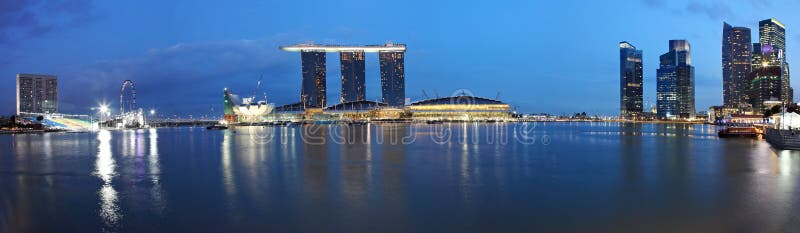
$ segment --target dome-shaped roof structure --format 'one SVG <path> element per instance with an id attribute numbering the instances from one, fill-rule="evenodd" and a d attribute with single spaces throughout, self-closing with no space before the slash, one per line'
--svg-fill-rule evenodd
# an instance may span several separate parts
<path id="1" fill-rule="evenodd" d="M 496 100 L 479 97 L 464 95 L 458 96 L 452 96 L 448 97 L 438 98 L 423 100 L 416 102 L 410 104 L 409 106 L 432 105 L 445 105 L 449 104 L 456 105 L 469 105 L 492 104 L 506 104 L 502 102 L 497 100 Z"/>
<path id="2" fill-rule="evenodd" d="M 377 109 L 387 106 L 387 104 L 380 102 L 365 100 L 361 100 L 359 101 L 354 101 L 341 103 L 325 108 L 325 111 L 357 111 L 361 110 L 366 111 Z"/>

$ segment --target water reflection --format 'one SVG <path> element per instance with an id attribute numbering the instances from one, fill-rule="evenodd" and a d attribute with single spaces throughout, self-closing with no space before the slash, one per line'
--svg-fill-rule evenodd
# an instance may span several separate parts
<path id="1" fill-rule="evenodd" d="M 112 185 L 112 180 L 116 174 L 115 170 L 116 166 L 112 153 L 111 142 L 112 137 L 110 131 L 102 130 L 98 134 L 97 139 L 99 142 L 97 152 L 95 175 L 103 181 L 103 184 L 101 188 L 98 192 L 100 203 L 100 216 L 106 227 L 114 228 L 117 224 L 122 216 L 118 204 L 118 199 L 117 192 Z"/>
<path id="2" fill-rule="evenodd" d="M 640 123 L 621 123 L 620 128 L 620 144 L 619 142 L 620 151 L 619 155 L 621 160 L 622 174 L 622 179 L 626 184 L 637 183 L 644 178 L 644 173 L 642 167 L 642 138 L 641 134 L 643 130 Z M 631 187 L 629 184 L 625 187 Z"/>
<path id="3" fill-rule="evenodd" d="M 313 203 L 317 201 L 324 200 L 329 188 L 329 165 L 330 158 L 328 154 L 328 145 L 323 143 L 328 137 L 328 126 L 323 126 L 312 125 L 310 126 L 303 126 L 303 135 L 300 136 L 307 139 L 303 141 L 301 153 L 304 155 L 303 171 L 304 185 L 303 189 L 305 198 Z"/>
<path id="4" fill-rule="evenodd" d="M 236 193 L 236 187 L 235 180 L 233 172 L 233 168 L 231 160 L 232 153 L 232 148 L 231 143 L 233 135 L 232 131 L 226 131 L 223 133 L 223 137 L 221 145 L 221 151 L 222 157 L 221 161 L 223 181 L 224 187 L 227 195 L 231 196 Z"/>
<path id="5" fill-rule="evenodd" d="M 524 144 L 507 135 L 492 135 L 493 131 L 514 132 L 484 124 L 441 124 L 453 132 L 449 143 L 436 143 L 430 124 L 372 124 L 361 126 L 308 126 L 273 128 L 276 137 L 270 141 L 254 141 L 247 131 L 214 131 L 183 129 L 152 129 L 137 131 L 102 131 L 95 134 L 67 134 L 0 136 L 0 142 L 9 144 L 0 156 L 0 232 L 53 232 L 66 225 L 66 232 L 83 230 L 75 227 L 95 223 L 103 229 L 87 231 L 182 232 L 249 232 L 263 230 L 282 232 L 380 232 L 449 231 L 466 232 L 490 229 L 508 232 L 570 232 L 577 218 L 586 227 L 598 222 L 611 223 L 595 228 L 604 232 L 649 232 L 654 227 L 668 231 L 697 232 L 791 232 L 796 226 L 800 153 L 775 150 L 761 140 L 721 140 L 707 137 L 716 131 L 707 126 L 607 123 L 562 123 L 536 126 L 536 135 L 552 135 L 553 144 Z M 80 204 L 84 205 L 52 220 L 53 213 Z M 315 127 L 308 136 L 328 141 L 302 139 L 306 127 Z M 412 144 L 401 143 L 406 135 L 418 135 Z M 331 142 L 333 136 L 345 138 L 340 144 Z M 507 144 L 495 143 L 504 137 L 510 138 Z M 183 224 L 188 219 L 202 219 L 191 224 Z"/>
<path id="6" fill-rule="evenodd" d="M 166 208 L 166 200 L 163 193 L 161 179 L 160 181 L 161 171 L 158 144 L 158 130 L 153 128 L 148 130 L 149 142 L 148 170 L 151 186 L 150 192 L 156 214 L 163 215 Z"/>
<path id="7" fill-rule="evenodd" d="M 350 211 L 365 211 L 364 209 L 368 204 L 372 178 L 371 163 L 371 153 L 366 135 L 368 131 L 369 125 L 360 126 L 346 126 L 333 128 L 331 135 L 343 137 L 339 144 L 340 157 L 339 166 L 336 167 L 340 171 L 339 188 L 344 202 Z"/>

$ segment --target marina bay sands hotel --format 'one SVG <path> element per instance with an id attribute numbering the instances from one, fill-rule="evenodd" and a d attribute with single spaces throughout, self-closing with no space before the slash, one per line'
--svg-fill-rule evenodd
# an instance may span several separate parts
<path id="1" fill-rule="evenodd" d="M 326 106 L 326 53 L 331 52 L 338 52 L 340 56 L 341 76 L 342 83 L 341 92 L 341 103 L 366 100 L 365 69 L 365 53 L 379 53 L 382 101 L 390 106 L 403 106 L 405 101 L 404 62 L 405 44 L 396 44 L 388 43 L 383 45 L 375 45 L 353 46 L 331 45 L 301 44 L 280 47 L 281 50 L 301 53 L 302 71 L 301 103 L 310 108 L 321 108 Z"/>

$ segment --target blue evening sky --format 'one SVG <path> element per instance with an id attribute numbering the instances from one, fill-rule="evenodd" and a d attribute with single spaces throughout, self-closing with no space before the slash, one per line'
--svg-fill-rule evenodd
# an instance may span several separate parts
<path id="1" fill-rule="evenodd" d="M 757 20 L 775 17 L 787 26 L 787 57 L 793 74 L 792 85 L 798 87 L 800 51 L 800 20 L 797 16 L 798 1 L 739 0 L 725 1 L 692 0 L 686 1 L 647 0 L 631 1 L 198 1 L 163 1 L 15 0 L 0 2 L 0 78 L 0 114 L 13 114 L 15 101 L 14 80 L 16 72 L 56 74 L 59 78 L 60 111 L 67 113 L 90 113 L 90 107 L 105 101 L 118 108 L 120 83 L 127 78 L 133 80 L 137 88 L 137 103 L 144 108 L 154 108 L 164 115 L 220 115 L 222 88 L 227 87 L 240 94 L 251 94 L 259 77 L 264 75 L 264 87 L 271 101 L 279 105 L 298 101 L 301 74 L 299 54 L 280 51 L 277 46 L 305 42 L 348 44 L 380 44 L 390 41 L 407 44 L 406 67 L 406 95 L 414 101 L 423 99 L 422 89 L 430 95 L 447 96 L 459 89 L 467 89 L 475 95 L 491 98 L 498 96 L 524 113 L 545 112 L 557 114 L 585 111 L 594 114 L 613 115 L 618 113 L 619 81 L 618 41 L 628 41 L 644 51 L 645 104 L 655 104 L 655 78 L 658 56 L 667 50 L 669 39 L 688 39 L 692 46 L 692 61 L 696 69 L 697 110 L 721 103 L 721 34 L 723 21 L 752 28 L 757 41 Z M 329 53 L 328 58 L 328 104 L 337 103 L 340 88 L 338 54 Z M 367 56 L 367 98 L 372 100 L 380 99 L 378 62 L 375 53 Z"/>

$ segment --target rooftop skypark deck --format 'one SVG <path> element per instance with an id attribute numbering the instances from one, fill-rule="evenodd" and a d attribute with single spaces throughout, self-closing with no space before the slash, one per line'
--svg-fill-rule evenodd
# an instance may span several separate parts
<path id="1" fill-rule="evenodd" d="M 282 50 L 291 52 L 314 51 L 334 52 L 361 51 L 372 53 L 377 52 L 406 52 L 406 44 L 398 44 L 388 43 L 383 45 L 331 45 L 309 44 L 299 44 L 287 46 L 278 47 Z"/>

